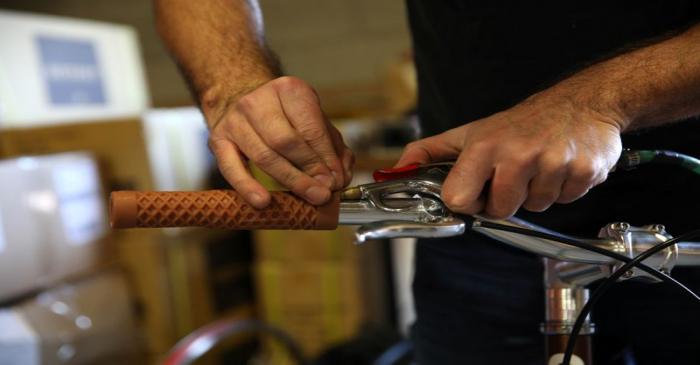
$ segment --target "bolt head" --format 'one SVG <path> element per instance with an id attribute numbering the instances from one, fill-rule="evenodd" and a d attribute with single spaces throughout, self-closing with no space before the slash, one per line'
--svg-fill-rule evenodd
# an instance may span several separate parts
<path id="1" fill-rule="evenodd" d="M 628 231 L 630 228 L 630 227 L 629 223 L 623 222 L 616 222 L 618 223 L 613 223 L 611 226 L 612 229 L 620 233 L 624 233 Z"/>
<path id="2" fill-rule="evenodd" d="M 652 226 L 652 230 L 657 233 L 665 233 L 665 226 L 661 224 L 656 224 Z"/>

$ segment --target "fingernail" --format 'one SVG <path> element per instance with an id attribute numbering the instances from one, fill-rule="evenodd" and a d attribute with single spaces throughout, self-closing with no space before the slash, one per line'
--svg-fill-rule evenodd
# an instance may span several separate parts
<path id="1" fill-rule="evenodd" d="M 314 178 L 329 189 L 333 187 L 334 183 L 333 179 L 330 176 L 322 174 L 321 174 L 314 176 Z"/>
<path id="2" fill-rule="evenodd" d="M 260 194 L 253 192 L 248 194 L 247 193 L 248 201 L 250 202 L 256 207 L 261 208 L 264 203 L 263 197 Z"/>
<path id="3" fill-rule="evenodd" d="M 310 202 L 314 204 L 322 204 L 328 199 L 330 195 L 330 190 L 322 188 L 318 186 L 312 186 L 306 190 L 305 195 Z"/>

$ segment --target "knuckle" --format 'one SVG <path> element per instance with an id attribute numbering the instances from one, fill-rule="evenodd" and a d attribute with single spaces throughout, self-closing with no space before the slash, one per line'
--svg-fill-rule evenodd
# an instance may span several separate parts
<path id="1" fill-rule="evenodd" d="M 471 143 L 467 146 L 467 150 L 470 152 L 475 153 L 485 153 L 491 150 L 492 149 L 494 144 L 489 140 L 484 139 L 482 140 L 478 140 Z"/>
<path id="2" fill-rule="evenodd" d="M 572 166 L 570 174 L 571 178 L 577 181 L 586 182 L 593 181 L 597 174 L 597 170 L 594 165 L 595 164 L 588 162 L 583 163 L 579 163 Z"/>
<path id="3" fill-rule="evenodd" d="M 569 187 L 559 196 L 558 202 L 564 203 L 568 203 L 572 202 L 585 195 L 590 189 L 590 185 L 575 184 Z"/>
<path id="4" fill-rule="evenodd" d="M 405 153 L 411 153 L 423 151 L 427 151 L 426 144 L 422 141 L 413 141 L 406 145 L 405 149 Z"/>
<path id="5" fill-rule="evenodd" d="M 499 197 L 499 199 L 509 199 L 516 187 L 515 185 L 510 179 L 501 177 L 496 177 L 491 180 L 491 191 L 493 195 Z"/>
<path id="6" fill-rule="evenodd" d="M 307 84 L 302 79 L 292 76 L 283 76 L 275 80 L 275 86 L 281 91 L 288 91 L 292 90 L 305 89 L 309 88 Z"/>
<path id="7" fill-rule="evenodd" d="M 299 187 L 297 187 L 299 179 L 300 176 L 292 170 L 290 169 L 286 169 L 284 170 L 279 172 L 279 176 L 278 180 L 284 185 L 288 187 L 293 189 Z"/>
<path id="8" fill-rule="evenodd" d="M 231 149 L 236 147 L 236 142 L 227 138 L 218 137 L 214 138 L 210 138 L 207 142 L 207 145 L 212 154 L 216 157 L 219 158 L 231 153 Z"/>
<path id="9" fill-rule="evenodd" d="M 257 103 L 257 97 L 252 93 L 244 95 L 237 100 L 235 104 L 235 109 L 242 113 L 246 113 L 254 109 Z"/>
<path id="10" fill-rule="evenodd" d="M 304 137 L 309 143 L 319 144 L 325 141 L 327 134 L 325 130 L 319 126 L 314 125 L 313 127 L 305 128 L 299 131 Z"/>
<path id="11" fill-rule="evenodd" d="M 260 150 L 253 154 L 252 159 L 256 164 L 263 166 L 270 166 L 274 164 L 278 159 L 278 155 L 273 151 L 269 149 L 265 148 Z"/>
<path id="12" fill-rule="evenodd" d="M 216 121 L 211 131 L 211 136 L 215 136 L 222 133 L 226 130 L 229 129 L 236 124 L 235 122 L 237 113 L 235 111 L 233 112 L 227 111 L 221 118 Z"/>
<path id="13" fill-rule="evenodd" d="M 405 148 L 407 150 L 413 150 L 422 148 L 422 143 L 419 141 L 413 141 L 409 143 L 408 143 Z"/>
<path id="14" fill-rule="evenodd" d="M 530 211 L 539 212 L 546 210 L 556 199 L 558 197 L 552 193 L 540 193 L 542 194 L 533 195 L 529 196 L 525 203 L 523 205 L 524 208 Z"/>
<path id="15" fill-rule="evenodd" d="M 538 161 L 539 159 L 539 165 L 542 170 L 556 172 L 564 170 L 566 167 L 567 162 L 564 156 L 558 154 L 546 153 L 540 155 Z"/>
<path id="16" fill-rule="evenodd" d="M 210 138 L 207 143 L 209 148 L 215 155 L 219 153 L 222 149 L 223 147 L 223 143 L 225 143 L 225 140 L 219 139 Z"/>
<path id="17" fill-rule="evenodd" d="M 293 150 L 298 144 L 297 138 L 293 135 L 288 134 L 284 133 L 285 134 L 279 134 L 272 136 L 268 137 L 268 143 L 272 148 L 276 150 L 285 152 Z"/>
<path id="18" fill-rule="evenodd" d="M 224 177 L 233 187 L 237 189 L 241 185 L 241 181 L 245 178 L 240 176 L 236 173 L 236 169 L 230 165 L 222 165 L 224 166 L 219 166 L 219 170 Z"/>
<path id="19" fill-rule="evenodd" d="M 597 175 L 592 185 L 595 186 L 596 186 L 606 181 L 608 177 L 608 172 L 609 171 L 605 170 L 603 171 Z"/>
<path id="20" fill-rule="evenodd" d="M 509 151 L 509 162 L 514 166 L 518 168 L 524 168 L 535 165 L 540 159 L 541 154 L 539 151 L 531 149 L 527 150 L 516 150 L 518 149 Z"/>
<path id="21" fill-rule="evenodd" d="M 513 214 L 518 207 L 522 202 L 515 189 L 515 187 L 507 183 L 501 183 L 492 186 L 492 190 L 490 196 L 490 203 L 488 207 L 488 213 L 497 218 L 505 218 Z"/>

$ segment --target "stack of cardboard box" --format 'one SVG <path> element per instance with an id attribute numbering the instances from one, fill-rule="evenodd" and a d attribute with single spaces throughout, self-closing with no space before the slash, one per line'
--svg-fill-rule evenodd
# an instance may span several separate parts
<path id="1" fill-rule="evenodd" d="M 317 356 L 329 347 L 357 336 L 365 325 L 377 325 L 386 324 L 388 320 L 388 287 L 385 269 L 385 246 L 377 242 L 359 246 L 353 244 L 353 228 L 341 227 L 333 231 L 254 231 L 256 295 L 259 313 L 262 319 L 286 332 L 299 343 L 306 356 L 312 358 Z M 271 342 L 266 342 L 272 357 L 271 363 L 280 364 L 288 362 L 283 348 Z M 275 188 L 269 177 L 256 170 L 257 175 L 270 186 Z"/>
<path id="2" fill-rule="evenodd" d="M 119 120 L 49 126 L 36 128 L 0 130 L 0 157 L 5 158 L 32 155 L 41 155 L 71 151 L 87 151 L 94 156 L 99 166 L 105 192 L 121 188 L 151 190 L 153 186 L 142 131 L 140 119 Z M 174 341 L 170 314 L 169 288 L 166 281 L 165 258 L 163 247 L 159 241 L 160 236 L 158 231 L 136 230 L 112 232 L 109 240 L 110 246 L 104 248 L 100 261 L 103 266 L 119 265 L 125 268 L 132 285 L 139 306 L 143 311 L 143 323 L 150 352 L 161 353 L 167 350 Z"/>

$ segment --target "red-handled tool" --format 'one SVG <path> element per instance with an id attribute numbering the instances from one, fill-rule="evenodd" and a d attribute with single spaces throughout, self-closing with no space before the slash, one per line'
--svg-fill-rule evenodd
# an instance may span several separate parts
<path id="1" fill-rule="evenodd" d="M 414 163 L 402 167 L 394 168 L 386 168 L 375 170 L 373 174 L 373 179 L 377 182 L 381 182 L 389 180 L 404 179 L 415 177 L 419 171 L 420 164 Z"/>

